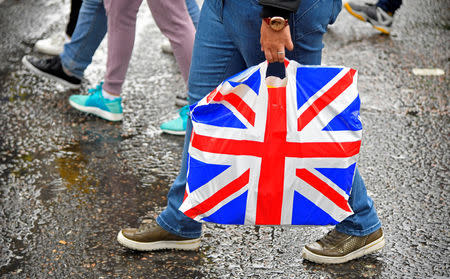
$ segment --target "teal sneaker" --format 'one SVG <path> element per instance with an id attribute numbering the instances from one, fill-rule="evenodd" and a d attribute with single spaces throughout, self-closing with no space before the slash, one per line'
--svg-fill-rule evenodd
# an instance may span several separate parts
<path id="1" fill-rule="evenodd" d="M 70 105 L 76 109 L 84 112 L 91 113 L 97 116 L 110 121 L 120 121 L 123 117 L 123 113 L 121 103 L 121 98 L 110 100 L 103 98 L 102 91 L 102 87 L 103 81 L 95 88 L 88 90 L 89 95 L 70 95 L 69 100 Z"/>
<path id="2" fill-rule="evenodd" d="M 189 107 L 190 106 L 186 105 L 179 110 L 179 117 L 175 119 L 162 123 L 160 127 L 162 131 L 169 134 L 178 135 L 185 135 L 186 127 L 189 114 Z"/>

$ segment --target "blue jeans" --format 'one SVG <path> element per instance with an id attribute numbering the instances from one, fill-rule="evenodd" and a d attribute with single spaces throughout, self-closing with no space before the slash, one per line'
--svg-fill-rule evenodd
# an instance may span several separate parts
<path id="1" fill-rule="evenodd" d="M 385 11 L 394 14 L 397 9 L 401 6 L 402 2 L 402 0 L 379 0 L 376 5 Z"/>
<path id="2" fill-rule="evenodd" d="M 260 49 L 260 29 L 261 21 L 259 14 L 261 8 L 255 0 L 206 0 L 203 5 L 201 13 L 195 41 L 189 79 L 189 101 L 192 105 L 210 92 L 224 79 L 266 59 Z M 327 29 L 327 25 L 333 23 L 341 9 L 341 0 L 332 1 L 302 0 L 299 10 L 292 17 L 289 23 L 294 44 L 294 51 L 287 52 L 286 56 L 303 64 L 317 65 L 321 63 L 321 52 L 323 47 L 322 38 Z M 192 123 L 188 121 L 180 171 L 168 194 L 168 203 L 166 208 L 157 218 L 157 223 L 166 230 L 179 236 L 195 238 L 201 236 L 201 224 L 189 218 L 182 213 L 178 209 L 182 202 L 185 193 L 187 166 L 187 154 L 192 128 Z M 357 170 L 349 202 L 355 214 L 346 219 L 335 228 L 342 232 L 354 235 L 367 235 L 378 229 L 381 225 L 371 200 L 367 195 L 364 183 Z"/>
<path id="3" fill-rule="evenodd" d="M 64 45 L 64 49 L 60 56 L 63 67 L 75 76 L 79 78 L 83 78 L 84 72 L 88 65 L 92 62 L 92 58 L 95 52 L 102 41 L 107 31 L 107 18 L 103 3 L 103 0 L 83 0 L 76 26 L 70 42 Z"/>
<path id="4" fill-rule="evenodd" d="M 184 1 L 186 2 L 187 9 L 190 16 L 195 27 L 196 28 L 197 28 L 200 15 L 200 10 L 196 0 L 188 0 Z"/>
<path id="5" fill-rule="evenodd" d="M 81 79 L 83 78 L 85 69 L 91 64 L 93 55 L 102 41 L 107 31 L 107 21 L 106 12 L 104 7 L 103 0 L 83 0 L 82 6 L 81 6 L 76 26 L 70 42 L 64 45 L 64 49 L 60 56 L 63 67 L 75 76 Z M 197 0 L 186 0 L 186 4 L 191 18 L 196 27 L 198 24 L 200 10 L 196 1 Z"/>

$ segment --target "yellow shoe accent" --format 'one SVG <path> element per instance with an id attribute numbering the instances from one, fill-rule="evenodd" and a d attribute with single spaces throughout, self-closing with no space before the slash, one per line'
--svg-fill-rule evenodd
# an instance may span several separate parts
<path id="1" fill-rule="evenodd" d="M 362 21 L 366 22 L 366 19 L 360 15 L 354 12 L 349 4 L 347 2 L 343 4 L 345 5 L 344 6 L 349 13 L 358 19 Z"/>
<path id="2" fill-rule="evenodd" d="M 374 26 L 372 27 L 379 31 L 383 33 L 384 34 L 389 35 L 390 33 L 389 31 L 381 27 L 377 26 L 372 25 Z"/>

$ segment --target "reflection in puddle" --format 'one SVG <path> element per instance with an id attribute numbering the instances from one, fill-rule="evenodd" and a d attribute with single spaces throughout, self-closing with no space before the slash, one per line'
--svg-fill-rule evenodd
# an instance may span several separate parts
<path id="1" fill-rule="evenodd" d="M 353 260 L 346 263 L 333 265 L 325 265 L 313 263 L 305 260 L 303 261 L 303 265 L 306 270 L 316 272 L 324 272 L 329 274 L 329 278 L 379 278 L 384 270 L 384 262 L 378 258 L 378 254 L 373 254 L 371 255 L 367 255 L 359 259 Z"/>
<path id="2" fill-rule="evenodd" d="M 57 153 L 56 163 L 58 172 L 63 180 L 63 184 L 69 191 L 74 193 L 74 196 L 87 195 L 91 196 L 96 193 L 96 189 L 99 185 L 98 179 L 94 176 L 92 171 L 88 167 L 88 161 L 82 151 L 79 144 L 76 144 Z"/>

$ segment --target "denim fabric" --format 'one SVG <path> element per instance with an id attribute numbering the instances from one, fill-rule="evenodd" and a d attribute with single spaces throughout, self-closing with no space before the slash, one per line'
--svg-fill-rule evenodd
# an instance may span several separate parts
<path id="1" fill-rule="evenodd" d="M 228 77 L 265 60 L 264 55 L 260 49 L 260 32 L 261 20 L 259 16 L 261 8 L 256 0 L 206 0 L 202 8 L 194 46 L 189 79 L 189 101 L 192 105 L 210 92 L 222 81 Z M 327 25 L 334 22 L 341 8 L 341 1 L 302 0 L 300 7 L 291 19 L 289 23 L 294 44 L 294 50 L 286 53 L 287 58 L 295 60 L 303 64 L 317 65 L 321 63 L 321 54 L 323 46 L 322 38 L 327 29 Z M 192 127 L 191 121 L 188 122 L 180 172 L 169 191 L 167 208 L 157 217 L 158 224 L 166 230 L 174 234 L 186 237 L 199 237 L 201 233 L 201 224 L 189 218 L 182 213 L 178 209 L 182 202 L 185 190 L 187 166 L 187 151 L 189 144 Z M 358 172 L 355 176 L 350 203 L 357 216 L 350 216 L 348 222 L 341 223 L 340 230 L 357 234 L 368 234 L 376 230 L 380 224 L 371 200 L 367 197 L 365 187 Z M 269 72 L 272 71 L 271 75 L 283 76 L 284 67 L 280 64 L 269 65 Z"/>
<path id="2" fill-rule="evenodd" d="M 402 5 L 402 0 L 379 0 L 376 5 L 385 11 L 394 14 L 397 9 Z"/>
<path id="3" fill-rule="evenodd" d="M 201 236 L 201 223 L 195 221 L 191 219 L 178 210 L 183 200 L 185 191 L 187 167 L 187 146 L 189 146 L 190 137 L 186 136 L 185 139 L 180 170 L 180 172 L 173 184 L 168 194 L 168 203 L 166 209 L 157 217 L 156 221 L 163 229 L 177 235 L 190 238 L 196 238 Z M 187 123 L 186 134 L 190 135 L 192 131 L 192 124 L 190 120 Z"/>
<path id="4" fill-rule="evenodd" d="M 197 0 L 187 0 L 185 1 L 186 3 L 187 9 L 190 16 L 195 27 L 196 28 L 197 28 L 200 15 L 200 9 L 196 1 Z"/>
<path id="5" fill-rule="evenodd" d="M 349 199 L 349 203 L 355 214 L 348 217 L 336 226 L 336 230 L 343 233 L 351 235 L 362 236 L 367 235 L 377 230 L 381 227 L 381 223 L 377 215 L 372 199 L 368 195 L 362 178 L 359 173 L 358 169 L 356 167 L 351 193 Z"/>
<path id="6" fill-rule="evenodd" d="M 63 53 L 60 54 L 61 60 L 63 67 L 75 76 L 79 78 L 83 78 L 84 72 L 87 67 L 92 61 L 92 57 L 106 34 L 107 28 L 107 21 L 106 14 L 102 0 L 83 0 L 76 27 L 71 39 L 70 43 L 64 45 Z"/>

